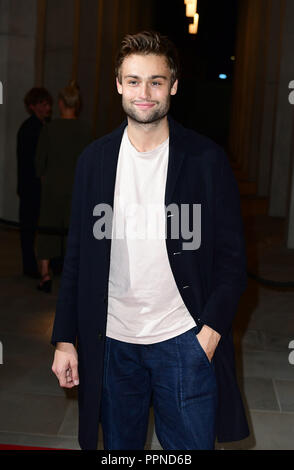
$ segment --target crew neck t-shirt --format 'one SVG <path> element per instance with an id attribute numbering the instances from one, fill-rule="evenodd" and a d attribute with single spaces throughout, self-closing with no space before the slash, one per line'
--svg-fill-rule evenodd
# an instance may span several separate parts
<path id="1" fill-rule="evenodd" d="M 169 137 L 152 151 L 140 152 L 134 147 L 129 139 L 126 126 L 121 143 L 118 160 L 114 197 L 108 297 L 108 308 L 106 336 L 125 342 L 143 344 L 150 344 L 160 342 L 181 334 L 195 326 L 195 321 L 187 309 L 179 292 L 169 264 L 165 238 L 165 210 L 164 201 L 169 151 Z"/>

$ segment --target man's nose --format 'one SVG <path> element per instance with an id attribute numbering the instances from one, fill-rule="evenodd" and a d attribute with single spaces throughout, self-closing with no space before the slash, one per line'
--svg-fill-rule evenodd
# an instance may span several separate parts
<path id="1" fill-rule="evenodd" d="M 150 96 L 150 90 L 148 84 L 149 83 L 142 83 L 140 89 L 140 98 L 143 99 L 148 99 Z"/>

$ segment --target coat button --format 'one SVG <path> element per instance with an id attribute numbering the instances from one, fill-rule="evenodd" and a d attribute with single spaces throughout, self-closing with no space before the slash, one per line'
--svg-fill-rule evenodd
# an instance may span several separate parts
<path id="1" fill-rule="evenodd" d="M 98 334 L 98 339 L 100 342 L 103 338 L 103 335 L 100 331 Z"/>

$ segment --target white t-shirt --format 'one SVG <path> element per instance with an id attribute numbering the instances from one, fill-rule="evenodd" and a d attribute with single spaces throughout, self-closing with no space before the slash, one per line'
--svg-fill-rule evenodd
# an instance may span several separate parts
<path id="1" fill-rule="evenodd" d="M 129 140 L 126 126 L 121 143 L 118 162 L 114 198 L 114 207 L 110 264 L 108 310 L 106 336 L 129 343 L 150 344 L 166 340 L 181 334 L 197 324 L 187 309 L 179 292 L 171 270 L 166 249 L 165 232 L 165 210 L 164 201 L 169 149 L 169 138 L 152 151 L 138 152 Z"/>

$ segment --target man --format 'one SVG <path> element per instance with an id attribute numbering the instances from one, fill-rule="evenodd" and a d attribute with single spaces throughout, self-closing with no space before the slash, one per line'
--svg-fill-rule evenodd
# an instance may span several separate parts
<path id="1" fill-rule="evenodd" d="M 124 38 L 117 58 L 116 71 L 117 88 L 128 120 L 121 127 L 87 147 L 79 160 L 76 174 L 67 252 L 57 306 L 52 341 L 56 346 L 53 368 L 61 386 L 69 388 L 79 384 L 79 441 L 82 449 L 95 449 L 97 445 L 98 421 L 102 421 L 104 449 L 144 449 L 150 403 L 154 410 L 156 435 L 164 449 L 213 449 L 216 437 L 221 441 L 240 440 L 248 435 L 248 428 L 235 376 L 232 325 L 239 298 L 246 286 L 246 261 L 237 185 L 224 151 L 209 139 L 183 127 L 168 116 L 170 96 L 177 94 L 178 68 L 175 49 L 169 40 L 155 32 L 143 32 Z M 109 208 L 114 210 L 112 224 L 109 228 Z"/>
<path id="2" fill-rule="evenodd" d="M 39 277 L 38 268 L 34 247 L 34 243 L 40 208 L 40 201 L 41 183 L 35 172 L 35 157 L 37 144 L 41 130 L 46 120 L 50 117 L 52 106 L 52 99 L 49 93 L 46 89 L 37 87 L 31 89 L 25 96 L 24 101 L 27 111 L 31 115 L 21 126 L 17 135 L 17 193 L 19 197 L 19 216 L 21 244 L 23 268 L 23 275 L 33 277 Z"/>

